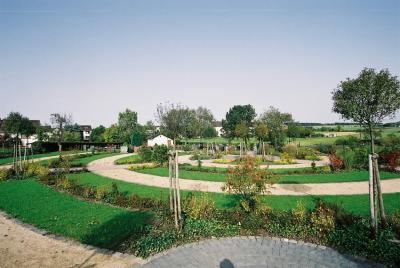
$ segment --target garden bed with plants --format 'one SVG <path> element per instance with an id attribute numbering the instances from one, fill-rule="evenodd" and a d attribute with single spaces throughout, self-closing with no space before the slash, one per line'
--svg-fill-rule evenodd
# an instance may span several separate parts
<path id="1" fill-rule="evenodd" d="M 167 189 L 162 193 L 152 187 L 147 187 L 147 193 L 143 187 L 128 183 L 114 181 L 89 173 L 64 175 L 66 174 L 40 176 L 40 179 L 12 180 L 0 183 L 0 208 L 15 217 L 51 232 L 74 238 L 84 243 L 134 254 L 141 257 L 146 257 L 172 247 L 207 238 L 244 235 L 264 235 L 288 238 L 330 246 L 344 253 L 368 258 L 372 260 L 394 266 L 400 264 L 400 246 L 389 241 L 399 237 L 400 215 L 389 209 L 389 229 L 380 230 L 376 239 L 370 239 L 368 220 L 362 216 L 350 213 L 339 205 L 316 197 L 297 197 L 291 206 L 283 210 L 272 207 L 271 197 L 267 197 L 261 206 L 254 210 L 243 209 L 241 196 L 229 196 L 221 194 L 204 194 L 185 192 L 182 199 L 183 224 L 180 230 L 176 230 L 168 208 Z M 230 201 L 229 208 L 218 205 L 215 199 L 217 195 Z M 361 200 L 356 196 L 348 197 L 348 206 Z M 94 186 L 94 177 L 99 177 L 108 183 L 103 185 L 99 179 Z M 287 197 L 280 197 L 275 203 L 281 203 Z M 368 196 L 364 197 L 364 206 L 368 206 Z"/>
<path id="2" fill-rule="evenodd" d="M 36 154 L 32 155 L 27 158 L 29 159 L 34 159 L 46 157 L 55 156 L 59 155 L 59 152 L 50 152 L 52 153 Z M 13 157 L 8 157 L 4 158 L 0 158 L 0 165 L 12 164 L 13 160 Z"/>

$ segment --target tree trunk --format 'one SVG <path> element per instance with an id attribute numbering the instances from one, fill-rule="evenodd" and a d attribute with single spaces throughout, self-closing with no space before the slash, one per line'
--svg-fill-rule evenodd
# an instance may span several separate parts
<path id="1" fill-rule="evenodd" d="M 374 173 L 375 177 L 375 181 L 378 194 L 378 198 L 380 214 L 381 222 L 382 227 L 385 228 L 387 227 L 387 223 L 386 216 L 385 212 L 383 199 L 381 187 L 379 169 L 378 162 L 376 158 L 374 160 L 375 171 Z"/>
<path id="2" fill-rule="evenodd" d="M 369 189 L 370 213 L 371 235 L 374 239 L 376 236 L 377 230 L 376 215 L 375 196 L 376 198 L 374 187 L 374 172 L 372 155 L 371 154 L 367 157 L 369 157 Z"/>

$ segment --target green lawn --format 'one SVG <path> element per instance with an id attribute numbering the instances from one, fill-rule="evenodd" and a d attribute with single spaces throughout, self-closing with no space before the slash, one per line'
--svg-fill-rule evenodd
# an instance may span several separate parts
<path id="1" fill-rule="evenodd" d="M 344 195 L 340 196 L 267 196 L 263 197 L 263 201 L 274 209 L 283 210 L 290 210 L 296 206 L 297 201 L 301 201 L 307 208 L 311 208 L 316 200 L 319 198 L 326 201 L 337 203 L 345 209 L 356 214 L 367 216 L 369 212 L 369 206 L 368 195 L 359 195 L 347 196 Z M 120 190 L 130 194 L 136 194 L 143 197 L 147 197 L 167 199 L 168 197 L 168 189 L 164 188 L 154 187 L 131 183 L 126 182 L 103 177 L 93 173 L 81 173 L 79 174 L 70 174 L 69 177 L 78 180 L 83 184 L 96 186 L 103 185 L 107 185 L 111 187 L 112 182 L 115 182 Z M 215 203 L 218 208 L 231 208 L 234 206 L 237 196 L 220 193 L 208 193 L 208 195 L 214 199 Z M 389 214 L 399 210 L 400 198 L 400 193 L 394 194 L 384 194 L 385 207 L 387 212 Z M 185 196 L 190 192 L 182 190 L 182 196 Z M 200 192 L 191 192 L 196 195 L 200 195 Z"/>
<path id="2" fill-rule="evenodd" d="M 50 153 L 40 154 L 36 154 L 32 156 L 29 157 L 29 159 L 34 158 L 32 159 L 40 158 L 44 157 L 55 156 L 59 154 L 59 152 L 52 152 Z M 0 165 L 9 164 L 13 162 L 13 158 L 11 157 L 7 157 L 9 158 L 1 158 L 0 161 Z"/>
<path id="3" fill-rule="evenodd" d="M 118 165 L 129 164 L 134 164 L 141 163 L 143 162 L 140 156 L 136 154 L 134 155 L 132 155 L 124 157 L 117 159 L 114 163 Z"/>
<path id="4" fill-rule="evenodd" d="M 41 229 L 47 230 L 53 233 L 73 238 L 83 243 L 106 248 L 112 249 L 126 239 L 140 228 L 144 226 L 147 220 L 151 219 L 151 215 L 147 212 L 135 212 L 106 205 L 78 200 L 66 194 L 57 192 L 31 179 L 29 180 L 12 180 L 0 183 L 0 209 L 17 218 L 25 222 L 33 225 Z"/>
<path id="5" fill-rule="evenodd" d="M 323 183 L 340 182 L 344 182 L 367 181 L 369 176 L 367 171 L 352 171 L 350 172 L 343 172 L 328 174 L 313 174 L 291 175 L 281 175 L 279 183 L 283 184 L 294 183 Z M 201 172 L 193 171 L 179 170 L 179 177 L 183 179 L 191 179 L 196 180 L 211 181 L 224 182 L 226 179 L 226 174 L 220 173 Z M 168 177 L 169 175 L 168 169 L 163 167 L 158 167 L 156 168 L 149 168 L 136 170 L 135 172 L 165 177 Z M 382 179 L 400 178 L 400 174 L 387 172 L 381 172 L 380 174 Z"/>
<path id="6" fill-rule="evenodd" d="M 119 153 L 115 153 L 101 152 L 102 153 L 97 153 L 93 155 L 94 154 L 88 153 L 83 156 L 83 155 L 71 161 L 71 166 L 77 166 L 82 167 L 86 166 L 91 162 L 100 159 L 116 155 L 120 154 Z M 41 160 L 43 161 L 39 161 L 38 163 L 45 166 L 48 166 L 51 160 Z"/>

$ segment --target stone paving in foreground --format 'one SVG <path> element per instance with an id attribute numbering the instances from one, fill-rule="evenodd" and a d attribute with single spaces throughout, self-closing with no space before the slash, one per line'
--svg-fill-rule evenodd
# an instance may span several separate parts
<path id="1" fill-rule="evenodd" d="M 215 267 L 219 268 L 262 267 L 368 267 L 377 267 L 377 265 L 351 257 L 343 255 L 332 249 L 307 243 L 298 242 L 282 239 L 254 237 L 234 237 L 236 238 L 213 239 L 191 244 L 185 245 L 151 257 L 148 262 L 142 265 L 143 268 L 182 267 Z"/>

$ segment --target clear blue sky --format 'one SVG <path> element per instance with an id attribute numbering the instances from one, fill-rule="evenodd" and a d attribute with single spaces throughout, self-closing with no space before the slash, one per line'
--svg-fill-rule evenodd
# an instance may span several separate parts
<path id="1" fill-rule="evenodd" d="M 331 91 L 343 78 L 356 76 L 363 67 L 387 68 L 395 75 L 400 76 L 400 1 L 336 0 L 294 1 L 231 1 L 205 0 L 199 1 L 133 0 L 129 1 L 109 0 L 36 1 L 0 0 L 0 117 L 4 117 L 12 110 L 42 121 L 49 121 L 49 114 L 56 112 L 72 113 L 75 121 L 82 124 L 110 124 L 116 121 L 118 112 L 126 108 L 137 111 L 141 122 L 153 119 L 157 103 L 171 101 L 194 107 L 201 105 L 210 108 L 219 120 L 233 104 L 253 104 L 259 114 L 271 104 L 286 112 L 291 112 L 298 121 L 316 122 L 334 122 L 340 118 L 331 112 Z"/>

